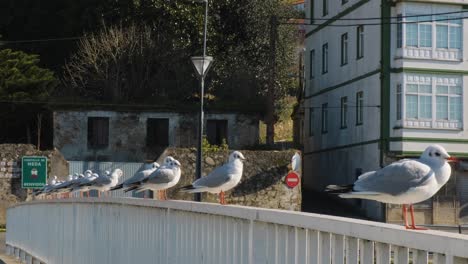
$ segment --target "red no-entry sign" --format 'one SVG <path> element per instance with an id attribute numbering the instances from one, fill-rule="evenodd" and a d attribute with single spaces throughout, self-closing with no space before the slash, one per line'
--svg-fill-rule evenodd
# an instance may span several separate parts
<path id="1" fill-rule="evenodd" d="M 294 188 L 295 187 L 299 184 L 300 180 L 300 179 L 299 175 L 295 172 L 291 171 L 293 172 L 289 172 L 285 179 L 285 181 L 286 185 L 290 188 Z"/>

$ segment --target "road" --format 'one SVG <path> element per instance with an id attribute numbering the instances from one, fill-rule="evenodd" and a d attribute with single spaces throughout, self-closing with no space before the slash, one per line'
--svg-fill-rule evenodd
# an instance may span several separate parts
<path id="1" fill-rule="evenodd" d="M 15 264 L 22 263 L 18 261 L 13 257 L 6 255 L 5 246 L 5 238 L 6 232 L 0 232 L 0 264 Z"/>

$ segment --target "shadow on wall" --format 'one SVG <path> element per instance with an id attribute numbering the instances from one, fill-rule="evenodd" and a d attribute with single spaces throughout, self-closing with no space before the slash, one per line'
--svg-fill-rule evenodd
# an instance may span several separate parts
<path id="1" fill-rule="evenodd" d="M 241 181 L 239 185 L 235 187 L 231 194 L 234 197 L 239 197 L 251 194 L 257 193 L 270 187 L 277 184 L 288 172 L 287 164 L 284 166 L 271 168 L 265 171 L 263 171 L 246 179 Z"/>

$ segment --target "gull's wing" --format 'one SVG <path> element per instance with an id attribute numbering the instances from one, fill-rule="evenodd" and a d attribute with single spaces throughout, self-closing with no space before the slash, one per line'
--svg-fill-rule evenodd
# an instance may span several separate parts
<path id="1" fill-rule="evenodd" d="M 435 174 L 429 166 L 416 160 L 404 160 L 404 161 L 393 163 L 379 170 L 365 173 L 359 177 L 357 181 L 354 184 L 353 190 L 359 192 L 370 192 L 383 193 L 395 195 L 405 192 L 412 188 L 424 185 L 427 180 Z"/>
<path id="2" fill-rule="evenodd" d="M 130 185 L 143 180 L 149 176 L 153 173 L 154 173 L 156 169 L 147 169 L 149 170 L 145 170 L 137 172 L 134 176 L 128 179 L 123 182 L 123 186 Z"/>
<path id="3" fill-rule="evenodd" d="M 146 182 L 156 184 L 161 184 L 168 183 L 172 181 L 173 181 L 176 176 L 173 170 L 168 168 L 160 168 L 154 172 L 148 177 L 143 180 L 143 182 Z"/>
<path id="4" fill-rule="evenodd" d="M 211 188 L 218 187 L 224 184 L 230 180 L 232 175 L 231 170 L 231 169 L 228 163 L 224 165 L 216 168 L 209 174 L 208 175 L 197 180 L 191 184 L 195 187 L 207 187 Z"/>
<path id="5" fill-rule="evenodd" d="M 111 183 L 111 179 L 109 177 L 105 176 L 102 176 L 98 177 L 92 181 L 91 181 L 83 185 L 86 186 L 93 186 L 91 185 L 97 186 L 101 186 L 106 185 Z"/>

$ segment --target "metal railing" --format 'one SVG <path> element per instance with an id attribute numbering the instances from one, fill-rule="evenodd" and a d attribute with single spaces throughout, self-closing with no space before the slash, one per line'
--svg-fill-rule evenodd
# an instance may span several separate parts
<path id="1" fill-rule="evenodd" d="M 42 200 L 19 204 L 7 210 L 7 251 L 32 262 L 59 263 L 210 263 L 280 263 L 314 264 L 320 263 L 468 263 L 468 236 L 436 231 L 409 231 L 400 226 L 361 220 L 306 213 L 237 206 L 223 206 L 214 204 L 179 201 L 160 201 L 129 198 Z"/>

